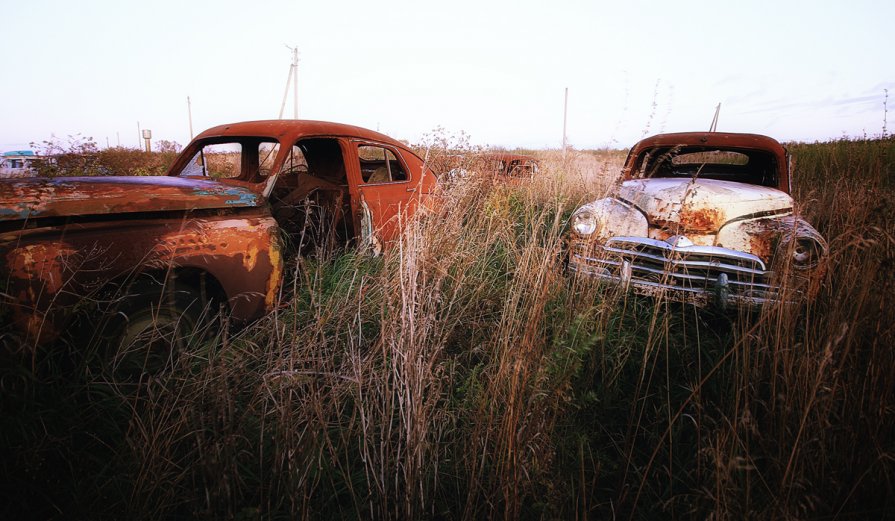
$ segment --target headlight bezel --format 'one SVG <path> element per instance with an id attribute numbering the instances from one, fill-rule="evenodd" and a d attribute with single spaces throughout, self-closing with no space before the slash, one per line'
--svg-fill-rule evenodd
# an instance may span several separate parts
<path id="1" fill-rule="evenodd" d="M 575 212 L 570 219 L 570 229 L 576 234 L 583 237 L 588 237 L 593 235 L 597 229 L 597 216 L 594 210 L 588 207 L 583 207 Z"/>
<path id="2" fill-rule="evenodd" d="M 825 253 L 825 246 L 812 236 L 797 236 L 788 247 L 790 258 L 793 268 L 801 271 L 805 271 L 815 269 L 820 263 Z"/>

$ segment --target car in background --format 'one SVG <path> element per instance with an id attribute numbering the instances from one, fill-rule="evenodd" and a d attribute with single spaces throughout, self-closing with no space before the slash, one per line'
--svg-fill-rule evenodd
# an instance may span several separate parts
<path id="1" fill-rule="evenodd" d="M 6 152 L 0 154 L 0 178 L 8 178 L 31 177 L 37 174 L 37 167 L 44 159 L 30 150 L 17 150 Z"/>
<path id="2" fill-rule="evenodd" d="M 444 169 L 446 173 L 443 177 L 451 182 L 455 182 L 470 178 L 472 176 L 487 176 L 488 181 L 501 182 L 512 184 L 531 179 L 539 173 L 540 162 L 533 156 L 502 152 L 484 152 L 480 153 L 463 155 L 457 154 L 449 156 L 445 162 L 451 167 Z"/>
<path id="3" fill-rule="evenodd" d="M 494 175 L 498 180 L 515 179 L 520 180 L 531 179 L 538 174 L 539 168 L 539 163 L 537 159 L 528 155 L 499 152 L 483 154 L 481 158 L 485 163 L 487 171 Z"/>
<path id="4" fill-rule="evenodd" d="M 572 214 L 566 236 L 567 270 L 620 285 L 639 293 L 703 306 L 760 305 L 770 302 L 794 302 L 817 293 L 828 247 L 823 237 L 794 211 L 789 155 L 781 144 L 769 137 L 752 134 L 707 132 L 661 134 L 641 140 L 630 151 L 624 164 L 622 181 L 610 197 L 601 198 L 581 206 Z"/>

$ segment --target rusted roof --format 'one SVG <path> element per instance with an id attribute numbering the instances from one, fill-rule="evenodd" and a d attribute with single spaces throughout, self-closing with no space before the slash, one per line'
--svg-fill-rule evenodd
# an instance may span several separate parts
<path id="1" fill-rule="evenodd" d="M 196 140 L 216 137 L 263 136 L 289 141 L 291 137 L 340 136 L 370 140 L 392 145 L 406 150 L 410 150 L 406 145 L 386 135 L 364 128 L 346 124 L 311 120 L 259 120 L 225 124 L 210 128 L 197 136 Z"/>
<path id="2" fill-rule="evenodd" d="M 499 152 L 490 152 L 488 153 L 483 153 L 478 157 L 488 160 L 513 161 L 515 160 L 520 161 L 528 161 L 537 162 L 537 159 L 528 155 L 509 153 Z"/>
<path id="3" fill-rule="evenodd" d="M 761 149 L 770 152 L 779 153 L 781 157 L 785 156 L 785 148 L 776 140 L 764 135 L 745 133 L 703 132 L 683 132 L 679 133 L 668 133 L 655 135 L 641 140 L 633 148 L 640 149 L 661 146 L 691 145 L 728 148 L 740 148 Z"/>

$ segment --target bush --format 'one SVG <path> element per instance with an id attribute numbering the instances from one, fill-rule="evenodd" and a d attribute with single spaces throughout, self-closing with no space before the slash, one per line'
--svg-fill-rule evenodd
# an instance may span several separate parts
<path id="1" fill-rule="evenodd" d="M 39 155 L 48 159 L 39 163 L 37 169 L 39 176 L 47 177 L 72 176 L 139 175 L 164 175 L 176 157 L 179 146 L 176 142 L 159 141 L 159 152 L 149 152 L 121 147 L 99 149 L 92 137 L 69 136 L 64 143 L 54 137 L 40 144 L 32 143 L 31 147 L 39 149 Z"/>

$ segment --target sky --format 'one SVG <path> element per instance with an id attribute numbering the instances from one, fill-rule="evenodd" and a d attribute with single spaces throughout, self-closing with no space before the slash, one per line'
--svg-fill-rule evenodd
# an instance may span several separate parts
<path id="1" fill-rule="evenodd" d="M 895 2 L 883 0 L 817 1 L 696 1 L 470 0 L 432 1 L 161 0 L 137 2 L 129 0 L 5 0 L 0 6 L 0 151 L 28 148 L 30 142 L 92 137 L 99 146 L 143 146 L 137 129 L 151 129 L 153 138 L 186 144 L 194 133 L 218 124 L 279 117 L 294 48 L 298 47 L 298 117 L 355 124 L 415 143 L 437 132 L 447 136 L 467 135 L 471 144 L 512 148 L 560 148 L 563 138 L 564 92 L 568 89 L 566 138 L 573 148 L 627 148 L 644 136 L 662 132 L 708 130 L 717 105 L 721 104 L 717 130 L 766 134 L 783 141 L 811 141 L 889 134 L 895 119 L 895 60 L 891 52 Z M 283 116 L 293 117 L 292 87 Z"/>

